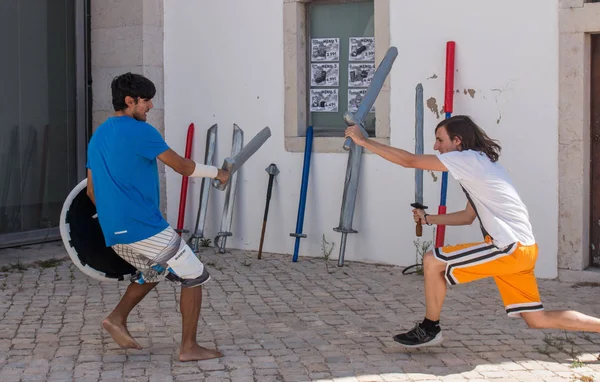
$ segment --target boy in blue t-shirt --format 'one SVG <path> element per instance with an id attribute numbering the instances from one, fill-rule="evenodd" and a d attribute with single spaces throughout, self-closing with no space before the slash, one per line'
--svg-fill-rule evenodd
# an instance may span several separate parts
<path id="1" fill-rule="evenodd" d="M 152 100 L 156 91 L 154 84 L 148 79 L 138 74 L 126 73 L 112 80 L 112 101 L 115 113 L 96 129 L 89 143 L 87 166 L 87 194 L 96 206 L 98 219 L 107 245 L 112 247 L 118 255 L 135 267 L 138 271 L 118 305 L 101 323 L 121 348 L 142 348 L 129 332 L 126 323 L 129 313 L 160 281 L 167 279 L 181 284 L 182 340 L 180 350 L 180 361 L 191 361 L 222 357 L 219 351 L 206 349 L 197 344 L 196 333 L 202 299 L 202 285 L 210 279 L 207 270 L 193 252 L 162 216 L 159 206 L 160 198 L 157 158 L 182 176 L 215 178 L 224 183 L 229 180 L 229 173 L 213 166 L 206 166 L 180 156 L 170 149 L 159 132 L 146 121 L 147 114 L 153 107 Z"/>

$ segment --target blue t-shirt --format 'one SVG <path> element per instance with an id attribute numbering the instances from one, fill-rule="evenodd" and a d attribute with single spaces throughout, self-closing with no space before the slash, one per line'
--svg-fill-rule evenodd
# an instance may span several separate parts
<path id="1" fill-rule="evenodd" d="M 91 169 L 97 213 L 107 246 L 130 243 L 148 238 L 167 228 L 168 224 L 160 212 L 160 191 L 156 157 L 169 148 L 159 132 L 151 125 L 127 116 L 112 116 L 100 125 L 93 134 L 88 146 L 88 154 L 87 167 Z"/>

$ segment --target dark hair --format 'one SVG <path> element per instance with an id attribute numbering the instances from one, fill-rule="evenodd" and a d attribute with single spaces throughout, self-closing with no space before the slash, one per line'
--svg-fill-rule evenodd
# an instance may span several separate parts
<path id="1" fill-rule="evenodd" d="M 111 84 L 112 94 L 112 103 L 115 111 L 120 111 L 127 108 L 124 97 L 129 96 L 135 99 L 136 103 L 139 98 L 146 99 L 152 99 L 156 93 L 156 89 L 153 82 L 141 75 L 129 72 L 114 78 Z"/>
<path id="2" fill-rule="evenodd" d="M 461 141 L 461 150 L 472 150 L 484 153 L 492 162 L 496 162 L 500 157 L 501 147 L 496 140 L 489 138 L 485 132 L 468 116 L 462 115 L 455 115 L 439 123 L 436 127 L 435 132 L 441 127 L 445 127 L 449 137 L 452 141 L 457 136 Z"/>

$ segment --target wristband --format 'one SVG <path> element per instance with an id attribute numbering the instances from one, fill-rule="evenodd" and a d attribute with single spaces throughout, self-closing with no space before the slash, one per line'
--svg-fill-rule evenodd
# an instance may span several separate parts
<path id="1" fill-rule="evenodd" d="M 218 174 L 218 169 L 214 166 L 210 166 L 202 164 L 195 162 L 195 168 L 193 172 L 190 176 L 191 177 L 205 177 L 212 178 L 214 179 Z"/>
<path id="2" fill-rule="evenodd" d="M 428 222 L 427 217 L 428 216 L 430 215 L 426 213 L 424 215 L 424 219 L 427 225 L 430 226 L 432 225 Z"/>

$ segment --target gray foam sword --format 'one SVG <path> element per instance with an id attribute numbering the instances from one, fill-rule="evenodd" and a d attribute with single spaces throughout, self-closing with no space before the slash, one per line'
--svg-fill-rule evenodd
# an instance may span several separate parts
<path id="1" fill-rule="evenodd" d="M 233 157 L 226 157 L 221 168 L 230 172 L 230 177 L 258 150 L 267 140 L 271 135 L 270 127 L 265 127 L 249 141 L 247 145 L 245 145 L 239 153 Z M 222 183 L 215 178 L 212 183 L 214 187 L 222 191 L 226 189 L 227 183 Z"/>
<path id="2" fill-rule="evenodd" d="M 348 126 L 356 125 L 359 126 L 364 136 L 368 136 L 364 127 L 364 122 L 367 115 L 373 106 L 382 88 L 386 78 L 391 70 L 393 64 L 398 54 L 398 51 L 396 47 L 390 47 L 385 56 L 377 68 L 374 74 L 365 96 L 354 114 L 348 112 L 344 114 L 343 118 Z M 348 137 L 345 141 L 343 147 L 347 152 L 353 143 L 352 139 Z"/>
<path id="3" fill-rule="evenodd" d="M 419 83 L 416 88 L 415 119 L 415 154 L 422 155 L 424 151 L 424 115 L 423 92 L 422 84 Z M 423 169 L 415 169 L 415 202 L 410 205 L 417 209 L 427 209 L 427 206 L 423 205 Z M 416 237 L 422 237 L 422 225 L 420 221 L 416 223 Z"/>
<path id="4" fill-rule="evenodd" d="M 204 238 L 204 230 L 207 213 L 210 189 L 211 178 L 202 178 L 200 195 L 199 200 L 199 205 L 194 232 L 189 240 L 192 248 L 195 253 L 198 253 L 199 249 L 199 241 Z M 207 132 L 207 137 L 205 153 L 205 164 L 210 166 L 214 165 L 215 153 L 216 149 L 218 125 L 214 124 Z"/>

